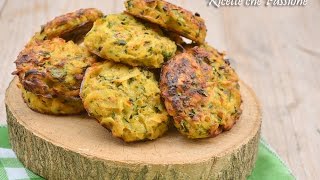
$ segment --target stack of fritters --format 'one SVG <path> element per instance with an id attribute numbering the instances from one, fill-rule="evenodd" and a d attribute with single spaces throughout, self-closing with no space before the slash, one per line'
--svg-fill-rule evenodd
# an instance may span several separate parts
<path id="1" fill-rule="evenodd" d="M 60 115 L 76 114 L 84 111 L 83 105 L 79 96 L 81 82 L 83 78 L 86 68 L 92 65 L 96 60 L 95 56 L 91 54 L 88 50 L 74 43 L 85 36 L 77 35 L 75 40 L 73 34 L 76 32 L 89 31 L 95 20 L 103 16 L 99 10 L 93 9 L 82 9 L 75 12 L 60 16 L 49 22 L 42 28 L 41 32 L 37 32 L 30 41 L 20 53 L 15 63 L 17 68 L 14 74 L 19 75 L 20 85 L 23 92 L 23 98 L 30 108 L 34 110 L 42 113 Z M 90 28 L 87 26 L 91 24 Z M 67 38 L 66 40 L 61 38 Z"/>
<path id="2" fill-rule="evenodd" d="M 127 142 L 146 140 L 152 140 L 162 136 L 168 129 L 171 115 L 176 127 L 181 133 L 192 139 L 211 137 L 215 136 L 225 130 L 230 130 L 241 114 L 241 98 L 237 76 L 224 54 L 220 53 L 205 42 L 206 28 L 204 21 L 198 13 L 194 14 L 177 6 L 162 0 L 127 0 L 125 3 L 126 9 L 125 13 L 107 15 L 102 17 L 102 13 L 94 9 L 81 10 L 61 16 L 50 22 L 35 35 L 18 57 L 16 73 L 20 79 L 23 96 L 29 107 L 40 112 L 54 114 L 72 114 L 81 112 L 85 108 L 89 115 L 97 119 L 100 124 L 110 130 L 114 136 L 122 139 Z M 193 44 L 186 44 L 180 36 L 192 40 Z M 100 62 L 93 64 L 97 60 L 95 55 L 99 56 Z M 84 47 L 77 46 L 83 41 Z M 83 104 L 79 101 L 79 91 Z"/>

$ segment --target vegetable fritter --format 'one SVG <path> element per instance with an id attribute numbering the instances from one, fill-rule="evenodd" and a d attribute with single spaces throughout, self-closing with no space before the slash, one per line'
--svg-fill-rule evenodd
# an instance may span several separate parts
<path id="1" fill-rule="evenodd" d="M 34 94 L 30 92 L 25 90 L 21 84 L 20 86 L 19 86 L 22 91 L 22 96 L 29 108 L 35 111 L 46 114 L 59 115 L 67 115 L 78 114 L 84 111 L 85 111 L 82 102 L 80 98 L 71 98 L 67 99 L 61 98 L 48 98 Z"/>
<path id="2" fill-rule="evenodd" d="M 65 39 L 67 41 L 72 40 L 76 42 L 81 41 L 86 34 L 92 27 L 95 21 L 103 16 L 103 13 L 99 10 L 92 8 L 85 9 L 80 9 L 74 12 L 68 13 L 57 17 L 41 27 L 41 31 L 35 34 L 31 42 L 36 41 L 49 40 L 58 37 Z"/>
<path id="3" fill-rule="evenodd" d="M 168 130 L 169 116 L 160 98 L 160 90 L 154 74 L 150 71 L 141 69 L 137 67 L 133 67 L 109 61 L 95 64 L 87 70 L 81 88 L 80 95 L 83 101 L 85 109 L 87 110 L 88 114 L 94 117 L 99 121 L 101 125 L 112 131 L 113 136 L 120 138 L 127 142 L 147 140 L 153 140 L 163 135 Z"/>
<path id="4" fill-rule="evenodd" d="M 156 25 L 139 21 L 132 16 L 127 14 L 112 14 L 98 20 L 94 24 L 92 29 L 85 38 L 84 42 L 87 48 L 92 52 L 103 58 L 117 62 L 128 64 L 132 66 L 146 66 L 152 68 L 160 68 L 163 62 L 171 58 L 176 52 L 176 44 L 168 38 L 164 36 L 162 30 Z"/>
<path id="5" fill-rule="evenodd" d="M 94 57 L 85 49 L 75 44 L 71 41 L 65 42 L 65 40 L 58 38 L 53 38 L 55 39 L 37 42 L 32 45 L 25 47 L 25 49 L 21 51 L 15 62 L 17 68 L 14 74 L 17 74 L 21 83 L 26 90 L 38 95 L 48 98 L 63 97 L 69 98 L 74 97 L 79 97 L 80 87 L 86 68 L 96 61 Z"/>
<path id="6" fill-rule="evenodd" d="M 165 105 L 168 112 L 174 119 L 174 124 L 181 133 L 192 139 L 212 137 L 221 133 L 222 131 L 231 129 L 241 114 L 241 98 L 237 75 L 231 67 L 228 61 L 224 60 L 224 55 L 207 45 L 201 47 L 187 48 L 186 52 L 178 54 L 164 65 L 161 74 L 160 87 L 162 95 L 165 101 Z"/>
<path id="7" fill-rule="evenodd" d="M 126 0 L 125 4 L 127 12 L 135 16 L 149 21 L 155 23 L 168 30 L 173 31 L 200 44 L 204 43 L 206 36 L 207 31 L 205 23 L 198 13 L 194 14 L 180 7 L 165 1 L 161 0 Z"/>

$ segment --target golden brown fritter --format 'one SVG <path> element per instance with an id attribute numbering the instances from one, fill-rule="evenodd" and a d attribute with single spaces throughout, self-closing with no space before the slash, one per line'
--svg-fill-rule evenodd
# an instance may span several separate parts
<path id="1" fill-rule="evenodd" d="M 68 13 L 57 17 L 41 27 L 41 31 L 35 34 L 31 42 L 36 41 L 49 40 L 58 37 L 65 39 L 67 41 L 72 40 L 76 42 L 81 41 L 87 32 L 89 32 L 93 25 L 95 21 L 103 16 L 103 13 L 99 10 L 92 8 L 88 8 L 86 9 L 80 9 L 74 12 Z"/>
<path id="2" fill-rule="evenodd" d="M 97 63 L 88 69 L 85 75 L 82 85 L 80 95 L 83 101 L 85 108 L 89 114 L 97 119 L 101 125 L 112 131 L 113 136 L 120 138 L 127 142 L 146 140 L 152 140 L 162 136 L 168 130 L 169 116 L 160 98 L 160 90 L 155 75 L 151 71 L 116 63 L 109 61 L 101 63 Z"/>
<path id="3" fill-rule="evenodd" d="M 192 139 L 201 138 L 212 137 L 217 135 L 223 131 L 231 129 L 234 124 L 241 114 L 240 104 L 241 106 L 241 99 L 237 76 L 229 64 L 219 52 L 207 45 L 204 47 L 199 47 L 187 48 L 186 52 L 177 55 L 163 66 L 161 74 L 160 85 L 162 96 L 165 101 L 165 105 L 169 114 L 174 117 L 174 124 L 181 133 Z"/>
<path id="4" fill-rule="evenodd" d="M 59 98 L 48 98 L 34 94 L 30 92 L 25 90 L 22 85 L 19 85 L 19 87 L 22 91 L 22 96 L 25 102 L 28 106 L 31 109 L 37 112 L 44 113 L 44 114 L 61 115 L 69 115 L 78 114 L 85 111 L 82 102 L 80 98 L 68 98 L 70 99 L 63 98 L 57 97 Z"/>
<path id="5" fill-rule="evenodd" d="M 198 13 L 194 14 L 180 7 L 165 1 L 161 0 L 127 0 L 125 3 L 126 8 L 128 13 L 138 17 L 149 21 L 157 24 L 168 30 L 178 33 L 180 35 L 190 39 L 200 44 L 204 43 L 206 36 L 207 31 L 205 23 Z"/>
<path id="6" fill-rule="evenodd" d="M 86 68 L 96 61 L 94 57 L 85 49 L 78 46 L 71 41 L 65 42 L 65 40 L 58 38 L 53 38 L 55 39 L 37 42 L 29 46 L 25 47 L 25 49 L 21 51 L 15 62 L 17 68 L 14 74 L 17 74 L 21 83 L 26 90 L 38 95 L 49 98 L 56 97 L 63 97 L 70 98 L 79 96 L 80 87 Z"/>
<path id="7" fill-rule="evenodd" d="M 84 42 L 86 46 L 90 51 L 103 58 L 117 62 L 128 64 L 132 66 L 144 66 L 152 68 L 160 68 L 163 62 L 171 58 L 176 52 L 176 44 L 168 38 L 164 36 L 162 30 L 156 25 L 140 21 L 128 14 L 122 14 L 115 14 L 109 15 L 96 21 L 92 29 L 85 38 Z"/>

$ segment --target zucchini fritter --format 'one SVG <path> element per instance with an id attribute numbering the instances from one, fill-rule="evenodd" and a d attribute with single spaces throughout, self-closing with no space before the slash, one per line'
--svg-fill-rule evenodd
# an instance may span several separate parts
<path id="1" fill-rule="evenodd" d="M 29 108 L 35 111 L 46 114 L 59 115 L 67 115 L 78 114 L 84 111 L 85 111 L 82 102 L 80 98 L 71 98 L 67 99 L 61 98 L 48 98 L 34 94 L 28 91 L 26 91 L 21 85 L 19 86 L 22 91 L 22 96 Z"/>
<path id="2" fill-rule="evenodd" d="M 70 98 L 73 97 L 79 97 L 80 87 L 86 68 L 96 61 L 94 57 L 85 49 L 75 44 L 71 41 L 66 42 L 62 39 L 58 38 L 53 38 L 55 39 L 36 42 L 32 45 L 25 47 L 25 49 L 21 51 L 15 62 L 17 68 L 14 74 L 18 75 L 21 84 L 26 90 L 38 95 L 49 98 L 62 97 Z"/>
<path id="3" fill-rule="evenodd" d="M 120 62 L 134 66 L 145 66 L 153 68 L 160 68 L 163 62 L 171 58 L 176 52 L 176 44 L 168 38 L 164 36 L 162 31 L 158 26 L 140 21 L 136 19 L 132 16 L 127 14 L 112 14 L 98 20 L 94 24 L 92 29 L 85 38 L 84 42 L 87 48 L 92 52 L 103 58 L 117 62 Z"/>
<path id="4" fill-rule="evenodd" d="M 192 139 L 212 137 L 221 133 L 222 131 L 231 129 L 241 113 L 240 104 L 241 106 L 241 97 L 239 88 L 237 75 L 234 71 L 224 59 L 224 55 L 207 45 L 201 47 L 188 48 L 186 52 L 178 54 L 164 65 L 161 74 L 160 87 L 162 95 L 165 101 L 165 105 L 168 112 L 174 119 L 174 124 L 181 133 Z"/>
<path id="5" fill-rule="evenodd" d="M 165 1 L 161 0 L 127 0 L 125 3 L 126 8 L 128 13 L 138 17 L 149 21 L 155 23 L 168 30 L 173 31 L 200 44 L 204 43 L 206 36 L 207 31 L 205 23 L 198 13 L 194 15 L 190 12 L 180 7 Z"/>
<path id="6" fill-rule="evenodd" d="M 87 110 L 88 114 L 94 117 L 99 121 L 101 125 L 112 131 L 113 136 L 120 138 L 127 142 L 146 140 L 153 140 L 163 135 L 168 130 L 169 116 L 163 104 L 160 99 L 160 90 L 158 86 L 158 82 L 152 72 L 135 67 L 132 67 L 107 61 L 105 62 L 95 64 L 87 70 L 81 88 L 80 95 L 83 101 L 85 109 Z"/>
<path id="7" fill-rule="evenodd" d="M 65 39 L 67 41 L 72 40 L 76 42 L 81 41 L 87 32 L 89 32 L 93 25 L 95 21 L 103 16 L 103 13 L 99 10 L 92 8 L 85 9 L 80 9 L 74 12 L 68 13 L 57 17 L 50 21 L 46 24 L 41 27 L 41 31 L 35 34 L 35 35 L 30 42 L 36 41 L 49 40 L 58 37 Z"/>

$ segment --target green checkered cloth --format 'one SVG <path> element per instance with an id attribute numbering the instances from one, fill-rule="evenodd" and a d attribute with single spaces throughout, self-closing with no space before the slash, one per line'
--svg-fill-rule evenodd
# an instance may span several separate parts
<path id="1" fill-rule="evenodd" d="M 0 180 L 37 180 L 44 179 L 25 168 L 24 167 L 22 163 L 18 160 L 14 152 L 13 152 L 9 143 L 8 136 L 8 131 L 6 127 L 0 127 Z"/>
<path id="2" fill-rule="evenodd" d="M 269 146 L 265 141 L 261 140 L 260 142 L 258 156 L 256 163 L 255 168 L 252 173 L 248 180 L 291 180 L 295 179 L 291 172 L 279 157 Z M 31 179 L 34 180 L 38 180 L 43 179 L 24 167 L 22 163 L 18 160 L 15 154 L 10 147 L 11 147 L 9 143 L 8 136 L 8 131 L 6 127 L 0 127 L 0 180 L 27 180 Z"/>

